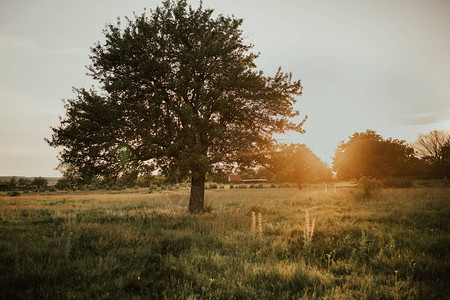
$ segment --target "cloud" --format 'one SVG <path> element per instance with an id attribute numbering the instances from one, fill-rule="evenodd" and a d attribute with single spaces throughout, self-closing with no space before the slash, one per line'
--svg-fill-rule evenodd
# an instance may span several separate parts
<path id="1" fill-rule="evenodd" d="M 423 112 L 415 114 L 401 118 L 399 123 L 401 124 L 412 125 L 421 125 L 437 123 L 443 121 L 450 120 L 450 106 L 445 109 L 437 111 Z"/>

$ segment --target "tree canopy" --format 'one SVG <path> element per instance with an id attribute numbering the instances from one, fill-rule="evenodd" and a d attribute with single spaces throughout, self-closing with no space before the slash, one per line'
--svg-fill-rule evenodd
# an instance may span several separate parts
<path id="1" fill-rule="evenodd" d="M 442 130 L 433 130 L 425 134 L 419 134 L 418 138 L 414 145 L 420 158 L 424 160 L 428 168 L 428 175 L 431 177 L 446 177 L 450 176 L 450 132 Z"/>
<path id="2" fill-rule="evenodd" d="M 32 182 L 32 185 L 37 187 L 39 188 L 43 188 L 48 186 L 48 180 L 46 178 L 40 177 L 35 177 Z"/>
<path id="3" fill-rule="evenodd" d="M 92 49 L 90 74 L 99 84 L 99 90 L 75 89 L 76 97 L 65 102 L 66 114 L 48 142 L 52 147 L 61 147 L 60 160 L 73 166 L 87 179 L 100 176 L 113 179 L 131 175 L 136 176 L 158 169 L 164 173 L 181 172 L 193 178 L 189 208 L 192 213 L 203 208 L 205 174 L 214 166 L 253 165 L 274 145 L 273 133 L 283 133 L 289 130 L 301 132 L 303 122 L 295 123 L 290 120 L 300 113 L 292 108 L 296 97 L 302 94 L 302 87 L 299 80 L 293 80 L 291 73 L 283 73 L 280 68 L 272 78 L 256 68 L 255 59 L 259 56 L 251 52 L 252 46 L 245 43 L 241 28 L 242 20 L 221 15 L 213 18 L 213 9 L 204 9 L 201 5 L 195 9 L 182 0 L 177 2 L 165 1 L 160 7 L 121 23 L 107 25 L 104 31 L 106 41 L 97 43 Z"/>
<path id="4" fill-rule="evenodd" d="M 366 132 L 354 133 L 347 142 L 343 141 L 337 147 L 333 161 L 333 168 L 339 179 L 346 180 L 355 178 L 357 179 L 363 176 L 370 176 L 376 178 L 386 177 L 390 176 L 394 177 L 409 176 L 413 174 L 415 160 L 413 148 L 407 145 L 405 141 L 390 138 L 384 139 L 374 131 L 370 130 L 366 130 Z"/>
<path id="5" fill-rule="evenodd" d="M 272 173 L 272 181 L 289 182 L 297 184 L 300 189 L 303 184 L 331 181 L 332 177 L 332 170 L 304 144 L 292 144 L 290 145 L 282 145 L 278 151 L 273 152 L 269 160 L 268 168 Z"/>

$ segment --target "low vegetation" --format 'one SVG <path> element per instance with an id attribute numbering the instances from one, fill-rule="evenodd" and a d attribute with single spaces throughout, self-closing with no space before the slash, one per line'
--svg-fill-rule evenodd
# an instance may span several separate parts
<path id="1" fill-rule="evenodd" d="M 189 191 L 183 189 L 148 192 L 147 190 L 96 192 L 87 191 L 68 194 L 27 194 L 16 197 L 0 196 L 0 299 L 26 298 L 78 299 L 83 298 L 153 299 L 239 298 L 271 299 L 306 298 L 345 299 L 353 298 L 366 299 L 446 298 L 449 294 L 450 258 L 449 188 L 441 187 L 418 187 L 410 189 L 384 189 L 375 197 L 360 202 L 354 194 L 359 191 L 351 185 L 339 183 L 334 185 L 314 185 L 303 188 L 273 188 L 247 189 L 211 188 L 206 191 L 206 213 L 191 216 L 188 211 Z"/>
<path id="2" fill-rule="evenodd" d="M 370 177 L 366 176 L 362 176 L 357 182 L 356 187 L 355 197 L 359 200 L 370 200 L 381 192 L 383 185 L 383 184 L 380 180 Z"/>

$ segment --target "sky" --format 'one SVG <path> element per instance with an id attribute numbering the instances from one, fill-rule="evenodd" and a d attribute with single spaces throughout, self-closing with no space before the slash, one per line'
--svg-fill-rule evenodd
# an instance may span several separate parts
<path id="1" fill-rule="evenodd" d="M 386 138 L 391 137 L 413 143 L 419 134 L 435 129 L 450 130 L 450 98 L 448 92 L 450 80 L 450 0 L 380 0 L 374 1 L 338 0 L 204 0 L 202 6 L 215 9 L 215 14 L 233 15 L 244 20 L 242 28 L 247 43 L 255 45 L 253 52 L 261 52 L 256 65 L 268 76 L 273 75 L 279 67 L 301 80 L 304 89 L 295 106 L 303 116 L 308 115 L 304 135 L 290 134 L 280 137 L 283 142 L 304 143 L 323 160 L 329 163 L 339 142 L 358 132 L 368 129 L 374 130 Z M 62 100 L 74 98 L 72 87 L 88 87 L 97 84 L 86 74 L 91 45 L 104 39 L 102 31 L 106 23 L 115 23 L 118 17 L 132 16 L 159 5 L 161 1 L 98 0 L 94 1 L 86 0 L 69 1 L 61 0 L 0 0 L 0 176 L 61 176 L 56 170 L 58 150 L 48 146 L 43 139 L 51 136 L 51 126 L 55 127 L 65 112 Z M 187 1 L 197 8 L 200 1 Z"/>

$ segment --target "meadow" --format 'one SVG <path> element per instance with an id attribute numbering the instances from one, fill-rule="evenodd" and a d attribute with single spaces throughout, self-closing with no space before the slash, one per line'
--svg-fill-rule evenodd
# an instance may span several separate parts
<path id="1" fill-rule="evenodd" d="M 0 298 L 5 299 L 218 299 L 350 299 L 445 299 L 450 295 L 450 188 L 418 186 L 406 189 L 385 189 L 370 199 L 356 197 L 355 188 L 347 184 L 329 185 L 326 193 L 322 184 L 299 190 L 295 188 L 215 189 L 206 191 L 206 213 L 191 216 L 187 210 L 189 191 L 184 189 L 148 193 L 148 189 L 129 192 L 77 192 L 61 194 L 26 194 L 16 197 L 0 196 Z"/>

